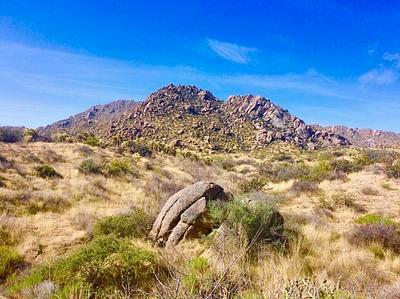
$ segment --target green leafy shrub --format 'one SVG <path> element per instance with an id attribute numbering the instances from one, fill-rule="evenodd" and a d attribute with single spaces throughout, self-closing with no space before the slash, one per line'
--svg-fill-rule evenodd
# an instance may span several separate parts
<path id="1" fill-rule="evenodd" d="M 391 219 L 387 217 L 377 215 L 369 213 L 361 216 L 358 218 L 357 218 L 355 222 L 358 224 L 380 224 L 391 225 L 395 225 L 395 222 Z"/>
<path id="2" fill-rule="evenodd" d="M 123 215 L 110 216 L 99 220 L 94 226 L 93 233 L 95 237 L 100 236 L 113 234 L 119 237 L 146 237 L 152 225 L 153 219 L 142 210 L 137 209 L 129 214 Z"/>
<path id="3" fill-rule="evenodd" d="M 391 165 L 386 167 L 386 173 L 389 178 L 400 178 L 400 159 L 398 159 Z"/>
<path id="4" fill-rule="evenodd" d="M 100 141 L 97 137 L 93 136 L 87 136 L 85 140 L 84 141 L 85 144 L 92 146 L 98 146 L 100 145 Z"/>
<path id="5" fill-rule="evenodd" d="M 16 271 L 23 266 L 23 259 L 12 247 L 6 246 L 0 246 L 0 281 L 5 279 L 10 275 Z"/>
<path id="6" fill-rule="evenodd" d="M 87 289 L 92 289 L 92 294 L 96 297 L 107 297 L 119 290 L 121 290 L 128 285 L 135 291 L 139 288 L 144 289 L 148 287 L 151 283 L 153 278 L 153 271 L 157 271 L 161 269 L 157 263 L 154 253 L 131 244 L 128 240 L 119 239 L 112 235 L 108 235 L 96 238 L 69 256 L 51 264 L 33 269 L 30 274 L 15 284 L 10 291 L 16 293 L 24 289 L 31 289 L 41 282 L 48 280 L 52 281 L 59 286 L 59 292 L 65 292 L 77 285 L 83 285 Z"/>
<path id="7" fill-rule="evenodd" d="M 82 162 L 79 167 L 79 171 L 85 174 L 100 174 L 102 171 L 102 166 L 98 164 L 91 159 L 90 159 Z"/>
<path id="8" fill-rule="evenodd" d="M 219 226 L 219 225 L 223 224 L 234 230 L 244 234 L 249 242 L 254 239 L 260 242 L 278 241 L 283 235 L 283 228 L 284 221 L 282 217 L 271 204 L 260 202 L 256 202 L 251 204 L 247 204 L 242 201 L 236 199 L 227 203 L 217 203 L 210 205 L 209 214 L 212 222 Z"/>
<path id="9" fill-rule="evenodd" d="M 129 161 L 121 159 L 116 159 L 109 162 L 109 164 L 107 166 L 107 174 L 113 176 L 118 176 L 125 175 L 129 173 L 131 173 L 131 166 L 129 162 Z"/>
<path id="10" fill-rule="evenodd" d="M 38 166 L 35 168 L 36 172 L 37 175 L 42 178 L 60 178 L 61 176 L 54 168 L 48 165 L 40 165 L 42 166 Z"/>

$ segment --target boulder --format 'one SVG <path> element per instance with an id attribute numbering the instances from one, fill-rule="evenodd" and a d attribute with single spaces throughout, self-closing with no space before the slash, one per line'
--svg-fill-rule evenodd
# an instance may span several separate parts
<path id="1" fill-rule="evenodd" d="M 151 239 L 161 246 L 172 246 L 178 244 L 183 238 L 195 237 L 200 234 L 209 232 L 212 228 L 203 220 L 207 209 L 207 205 L 210 201 L 227 200 L 228 196 L 222 187 L 214 183 L 201 181 L 185 188 L 170 197 L 164 205 L 157 218 L 149 235 Z"/>

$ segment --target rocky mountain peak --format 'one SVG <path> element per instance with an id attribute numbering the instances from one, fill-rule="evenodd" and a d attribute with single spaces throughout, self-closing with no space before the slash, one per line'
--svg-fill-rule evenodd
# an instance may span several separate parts
<path id="1" fill-rule="evenodd" d="M 219 108 L 221 103 L 211 92 L 197 88 L 196 86 L 188 85 L 180 85 L 176 86 L 172 84 L 166 86 L 149 95 L 146 100 L 142 105 L 143 111 L 144 113 L 157 114 L 163 114 L 167 112 L 176 111 L 184 112 L 185 111 L 189 113 L 196 114 L 202 113 Z"/>

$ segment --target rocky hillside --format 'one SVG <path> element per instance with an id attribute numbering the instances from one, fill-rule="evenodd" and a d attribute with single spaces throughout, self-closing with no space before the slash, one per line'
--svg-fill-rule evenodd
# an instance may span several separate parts
<path id="1" fill-rule="evenodd" d="M 346 138 L 352 145 L 360 147 L 375 147 L 379 148 L 386 147 L 391 147 L 395 148 L 400 147 L 400 134 L 392 132 L 377 130 L 367 129 L 351 128 L 344 126 L 340 126 L 322 127 L 314 126 L 315 129 L 325 131 L 331 133 L 340 135 Z"/>
<path id="2" fill-rule="evenodd" d="M 96 105 L 81 113 L 71 116 L 66 119 L 58 121 L 44 128 L 39 128 L 40 136 L 51 137 L 58 132 L 62 132 L 74 135 L 83 132 L 91 133 L 96 135 L 102 127 L 109 127 L 111 121 L 115 118 L 119 118 L 126 112 L 138 105 L 138 102 L 127 100 L 119 100 L 103 105 Z"/>
<path id="3" fill-rule="evenodd" d="M 115 102 L 109 105 L 96 106 L 82 113 L 51 125 L 39 132 L 50 136 L 58 132 L 65 132 L 71 134 L 76 134 L 84 131 L 95 135 L 107 143 L 112 143 L 141 138 L 147 140 L 156 141 L 197 150 L 247 150 L 267 145 L 273 142 L 281 141 L 291 143 L 300 147 L 309 148 L 350 144 L 347 140 L 338 134 L 315 130 L 310 126 L 264 97 L 251 95 L 241 96 L 230 96 L 226 101 L 222 101 L 213 96 L 209 91 L 202 90 L 194 86 L 175 86 L 171 84 L 149 95 L 145 101 L 139 104 L 128 102 Z"/>

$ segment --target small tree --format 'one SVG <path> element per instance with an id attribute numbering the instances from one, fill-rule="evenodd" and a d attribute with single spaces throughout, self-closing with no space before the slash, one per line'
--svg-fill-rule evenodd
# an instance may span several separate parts
<path id="1" fill-rule="evenodd" d="M 28 144 L 29 142 L 33 142 L 38 135 L 37 131 L 34 129 L 28 128 L 24 131 L 23 135 L 24 141 Z"/>

